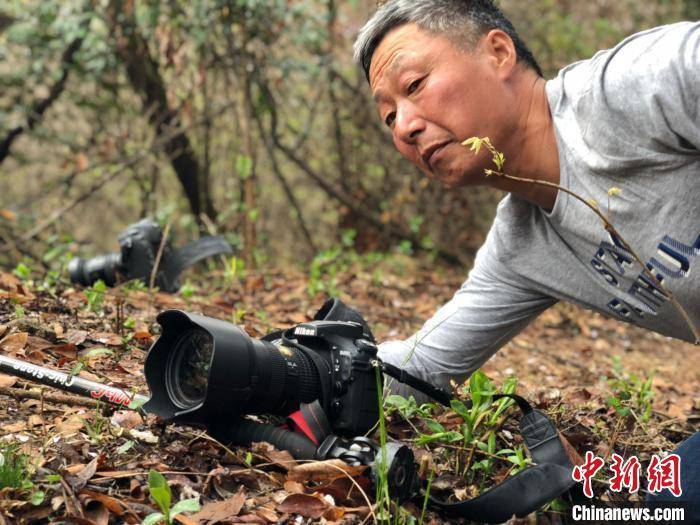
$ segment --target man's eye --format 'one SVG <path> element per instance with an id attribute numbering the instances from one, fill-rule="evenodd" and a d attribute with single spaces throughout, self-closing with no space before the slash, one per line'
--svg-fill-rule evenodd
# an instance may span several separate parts
<path id="1" fill-rule="evenodd" d="M 389 127 L 391 127 L 395 119 L 395 112 L 389 112 L 391 113 L 387 114 L 384 120 L 385 124 Z"/>
<path id="2" fill-rule="evenodd" d="M 411 94 L 417 90 L 420 85 L 421 81 L 422 83 L 423 77 L 419 79 L 415 80 L 408 85 L 407 92 L 409 94 Z"/>

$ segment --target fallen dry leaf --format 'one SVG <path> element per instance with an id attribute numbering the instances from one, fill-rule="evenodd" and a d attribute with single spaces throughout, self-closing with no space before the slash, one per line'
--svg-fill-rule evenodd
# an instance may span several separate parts
<path id="1" fill-rule="evenodd" d="M 265 520 L 270 523 L 279 523 L 279 518 L 278 514 L 274 511 L 268 508 L 263 506 L 256 509 L 255 512 L 256 514 Z"/>
<path id="2" fill-rule="evenodd" d="M 77 492 L 84 488 L 87 483 L 95 474 L 97 470 L 98 462 L 102 457 L 97 456 L 73 476 L 69 476 L 68 480 L 75 492 Z"/>
<path id="3" fill-rule="evenodd" d="M 113 497 L 108 495 L 86 489 L 82 489 L 78 495 L 81 500 L 84 504 L 94 500 L 99 502 L 112 513 L 120 517 L 128 511 L 128 506 Z M 137 517 L 136 515 L 132 513 L 132 517 Z"/>
<path id="4" fill-rule="evenodd" d="M 135 340 L 139 341 L 143 343 L 147 343 L 151 341 L 153 337 L 149 332 L 145 331 L 139 331 L 134 333 L 133 338 Z"/>
<path id="5" fill-rule="evenodd" d="M 31 414 L 27 420 L 27 423 L 28 427 L 42 426 L 44 422 L 42 417 L 40 415 L 36 414 Z"/>
<path id="6" fill-rule="evenodd" d="M 190 517 L 183 514 L 177 514 L 173 519 L 174 521 L 179 523 L 183 525 L 199 525 L 200 522 L 197 520 L 195 520 Z"/>
<path id="7" fill-rule="evenodd" d="M 573 465 L 581 465 L 585 462 L 576 449 L 571 445 L 567 439 L 563 434 L 559 433 L 559 437 L 569 458 Z"/>
<path id="8" fill-rule="evenodd" d="M 240 488 L 239 492 L 232 497 L 225 500 L 206 503 L 198 513 L 189 516 L 203 525 L 209 523 L 214 523 L 228 519 L 237 516 L 245 503 L 246 497 L 244 490 Z"/>
<path id="9" fill-rule="evenodd" d="M 261 454 L 271 463 L 287 471 L 297 465 L 297 462 L 289 451 L 276 449 L 271 445 L 267 443 L 254 443 L 252 449 L 253 451 Z"/>
<path id="10" fill-rule="evenodd" d="M 20 332 L 6 335 L 0 342 L 0 348 L 6 352 L 12 354 L 16 354 L 23 350 L 27 342 L 29 334 L 25 332 Z"/>
<path id="11" fill-rule="evenodd" d="M 261 525 L 265 525 L 268 523 L 265 519 L 261 517 L 256 514 L 245 514 L 247 515 L 237 516 L 227 521 L 227 523 L 244 523 Z"/>
<path id="12" fill-rule="evenodd" d="M 291 494 L 284 499 L 277 507 L 277 511 L 292 514 L 297 514 L 309 518 L 320 518 L 331 505 L 324 499 L 314 495 L 304 494 Z"/>
<path id="13" fill-rule="evenodd" d="M 0 289 L 8 291 L 15 291 L 21 283 L 20 279 L 11 273 L 5 272 L 0 271 Z"/>
<path id="14" fill-rule="evenodd" d="M 283 487 L 286 492 L 291 493 L 305 493 L 305 486 L 301 483 L 294 481 L 286 481 Z"/>
<path id="15" fill-rule="evenodd" d="M 143 419 L 138 412 L 131 410 L 117 410 L 112 416 L 110 420 L 111 424 L 118 427 L 129 429 L 133 429 L 143 424 Z"/>
<path id="16" fill-rule="evenodd" d="M 108 525 L 110 513 L 103 503 L 99 501 L 89 501 L 84 503 L 84 509 L 85 517 L 89 519 L 97 525 Z"/>
<path id="17" fill-rule="evenodd" d="M 12 386 L 17 382 L 17 378 L 16 377 L 4 374 L 0 374 L 0 387 L 2 387 L 7 388 Z"/>
<path id="18" fill-rule="evenodd" d="M 67 342 L 77 346 L 83 343 L 87 339 L 88 335 L 88 331 L 84 330 L 74 329 L 70 329 L 65 333 L 65 338 Z"/>
<path id="19" fill-rule="evenodd" d="M 352 505 L 357 506 L 366 504 L 367 500 L 371 498 L 371 482 L 368 477 L 364 476 L 354 479 L 348 477 L 344 475 L 341 475 L 325 484 L 315 487 L 316 491 L 321 494 L 327 494 L 333 497 L 334 501 L 346 505 Z"/>
<path id="20" fill-rule="evenodd" d="M 66 436 L 74 434 L 80 430 L 84 427 L 84 420 L 80 416 L 74 415 L 66 419 L 59 417 L 58 416 L 55 420 L 56 427 L 55 428 L 57 432 L 61 434 Z"/>
<path id="21" fill-rule="evenodd" d="M 89 339 L 96 342 L 110 346 L 121 346 L 123 341 L 122 342 L 122 337 L 115 333 L 109 332 L 97 332 L 90 335 Z"/>
<path id="22" fill-rule="evenodd" d="M 40 337 L 34 336 L 29 336 L 27 340 L 25 352 L 28 356 L 30 352 L 42 352 L 53 347 L 53 343 L 47 340 Z"/>
<path id="23" fill-rule="evenodd" d="M 11 433 L 23 431 L 27 429 L 27 423 L 23 421 L 17 421 L 19 422 L 4 424 L 0 426 L 0 430 L 4 433 Z"/>
<path id="24" fill-rule="evenodd" d="M 366 466 L 351 466 L 339 459 L 332 459 L 332 460 L 309 462 L 298 465 L 291 469 L 288 474 L 288 480 L 302 482 L 311 481 L 327 481 L 336 478 L 341 475 L 348 475 L 352 477 L 359 476 L 364 473 L 367 468 Z"/>
<path id="25" fill-rule="evenodd" d="M 332 506 L 324 512 L 323 517 L 327 520 L 332 522 L 340 520 L 345 514 L 345 509 L 341 507 L 336 506 Z"/>
<path id="26" fill-rule="evenodd" d="M 76 344 L 72 343 L 65 343 L 52 346 L 49 350 L 53 353 L 55 353 L 65 357 L 71 360 L 77 358 L 77 348 Z"/>

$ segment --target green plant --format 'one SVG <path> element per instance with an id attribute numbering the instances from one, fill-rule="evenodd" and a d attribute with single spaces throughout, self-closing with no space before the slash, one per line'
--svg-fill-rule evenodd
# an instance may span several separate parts
<path id="1" fill-rule="evenodd" d="M 196 288 L 189 279 L 185 281 L 185 283 L 180 287 L 180 292 L 183 297 L 187 299 L 191 298 L 195 293 L 196 292 Z"/>
<path id="2" fill-rule="evenodd" d="M 102 414 L 99 402 L 98 403 L 93 414 L 92 421 L 86 418 L 84 421 L 84 425 L 90 439 L 91 443 L 96 444 L 102 440 L 102 435 L 109 425 L 109 419 Z"/>
<path id="3" fill-rule="evenodd" d="M 20 452 L 18 444 L 5 444 L 0 446 L 0 488 L 12 488 L 27 489 L 33 486 L 30 477 L 28 467 L 29 459 L 27 455 Z"/>
<path id="4" fill-rule="evenodd" d="M 646 378 L 624 372 L 619 356 L 613 357 L 612 378 L 604 377 L 611 391 L 611 395 L 606 398 L 606 404 L 610 407 L 615 409 L 616 413 L 622 417 L 626 417 L 632 414 L 639 420 L 643 422 L 648 421 L 651 415 L 654 392 L 652 385 L 653 375 Z"/>
<path id="5" fill-rule="evenodd" d="M 381 372 L 379 368 L 375 368 L 378 397 L 379 419 L 379 433 L 381 454 L 378 461 L 379 469 L 378 481 L 376 489 L 376 513 L 375 518 L 378 523 L 386 524 L 403 525 L 415 523 L 415 518 L 408 512 L 404 509 L 392 503 L 389 491 L 388 476 L 388 465 L 386 461 L 387 454 L 386 447 L 387 439 L 386 416 L 384 409 L 384 403 L 382 398 L 381 377 Z"/>
<path id="6" fill-rule="evenodd" d="M 346 271 L 354 264 L 358 262 L 365 263 L 369 265 L 375 264 L 382 256 L 371 252 L 360 256 L 354 248 L 357 231 L 353 229 L 347 229 L 342 231 L 339 245 L 330 248 L 317 253 L 310 265 L 309 280 L 307 287 L 308 294 L 312 297 L 321 292 L 334 296 L 339 295 L 339 283 L 338 274 Z"/>
<path id="7" fill-rule="evenodd" d="M 469 484 L 477 485 L 481 488 L 493 477 L 496 466 L 500 466 L 512 475 L 524 469 L 531 463 L 522 445 L 502 445 L 507 440 L 499 433 L 508 416 L 507 411 L 514 403 L 511 398 L 493 399 L 497 393 L 511 394 L 515 393 L 517 382 L 515 378 L 508 378 L 499 390 L 482 371 L 477 370 L 472 375 L 463 392 L 468 397 L 469 403 L 455 398 L 451 403 L 451 408 L 463 421 L 456 426 L 447 427 L 436 419 L 437 406 L 433 404 L 418 405 L 413 397 L 406 399 L 400 396 L 387 396 L 386 404 L 407 420 L 417 432 L 415 444 L 425 446 L 437 446 L 436 450 L 444 449 L 451 450 L 444 460 L 454 463 L 454 473 L 464 475 Z"/>
<path id="8" fill-rule="evenodd" d="M 22 304 L 15 304 L 14 313 L 15 317 L 18 318 L 24 318 L 26 314 L 24 308 L 20 305 Z"/>
<path id="9" fill-rule="evenodd" d="M 14 275 L 25 281 L 30 278 L 32 272 L 31 268 L 24 263 L 20 261 L 15 267 L 12 271 Z"/>
<path id="10" fill-rule="evenodd" d="M 172 525 L 174 517 L 179 514 L 186 512 L 196 512 L 200 510 L 200 505 L 198 499 L 194 498 L 179 501 L 174 506 L 170 507 L 172 496 L 171 490 L 164 476 L 156 470 L 150 470 L 148 478 L 148 485 L 151 498 L 161 511 L 149 515 L 143 520 L 142 525 L 153 525 L 162 522 Z"/>
<path id="11" fill-rule="evenodd" d="M 331 295 L 338 295 L 338 287 L 337 273 L 346 265 L 340 248 L 336 247 L 330 249 L 319 252 L 312 261 L 310 266 L 309 281 L 307 287 L 308 294 L 312 297 L 321 292 Z"/>
<path id="12" fill-rule="evenodd" d="M 124 282 L 120 289 L 124 292 L 126 299 L 130 293 L 134 292 L 143 291 L 148 291 L 148 286 L 144 281 L 140 279 L 135 279 Z"/>
<path id="13" fill-rule="evenodd" d="M 384 412 L 384 404 L 381 393 L 382 389 L 381 372 L 378 366 L 375 370 L 378 396 L 379 418 L 379 426 L 381 455 L 379 459 L 379 469 L 378 481 L 376 489 L 377 517 L 380 522 L 387 522 L 391 515 L 391 499 L 389 494 L 388 481 L 388 466 L 386 462 L 386 445 L 387 439 L 386 422 Z"/>
<path id="14" fill-rule="evenodd" d="M 427 481 L 423 502 L 419 524 L 422 525 L 424 521 L 425 515 L 427 509 L 427 505 L 430 497 L 430 493 L 435 472 L 434 470 L 431 470 L 428 476 Z"/>
<path id="15" fill-rule="evenodd" d="M 104 297 L 106 290 L 106 284 L 101 280 L 97 280 L 92 286 L 85 290 L 85 294 L 87 299 L 87 307 L 89 311 L 96 312 L 100 311 L 103 305 Z"/>
<path id="16" fill-rule="evenodd" d="M 48 269 L 42 280 L 37 285 L 39 290 L 48 292 L 52 294 L 56 294 L 56 286 L 62 282 L 67 283 L 66 275 L 67 275 L 66 269 L 69 262 L 73 257 L 72 249 L 73 239 L 69 236 L 60 236 L 53 234 L 47 240 L 48 249 L 45 252 L 42 258 L 43 262 L 47 265 Z"/>
<path id="17" fill-rule="evenodd" d="M 117 448 L 116 453 L 119 454 L 123 454 L 127 452 L 133 448 L 135 444 L 135 440 L 127 440 L 127 441 Z"/>
<path id="18" fill-rule="evenodd" d="M 224 275 L 224 282 L 226 286 L 230 286 L 233 283 L 237 281 L 239 277 L 245 270 L 245 260 L 239 257 L 233 256 L 228 261 L 225 268 Z"/>
<path id="19" fill-rule="evenodd" d="M 405 398 L 399 395 L 388 395 L 385 400 L 385 405 L 388 405 L 387 415 L 391 414 L 395 409 L 404 419 L 409 420 L 415 417 L 426 418 L 431 418 L 437 405 L 434 403 L 427 403 L 418 405 L 414 397 Z"/>

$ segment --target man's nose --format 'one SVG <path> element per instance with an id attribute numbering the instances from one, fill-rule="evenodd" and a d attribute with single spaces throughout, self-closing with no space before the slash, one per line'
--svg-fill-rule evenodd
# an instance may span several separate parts
<path id="1" fill-rule="evenodd" d="M 401 108 L 397 108 L 396 118 L 394 130 L 397 138 L 404 143 L 413 144 L 417 138 L 425 129 L 425 120 L 419 116 L 414 107 L 405 106 Z"/>

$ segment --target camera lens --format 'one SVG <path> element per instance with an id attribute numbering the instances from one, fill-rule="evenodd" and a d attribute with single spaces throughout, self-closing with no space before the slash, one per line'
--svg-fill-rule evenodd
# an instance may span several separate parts
<path id="1" fill-rule="evenodd" d="M 169 355 L 166 365 L 166 387 L 173 402 L 183 409 L 191 408 L 200 404 L 204 401 L 206 395 L 213 349 L 213 341 L 211 335 L 203 329 L 197 328 L 186 332 L 178 339 Z"/>
<path id="2" fill-rule="evenodd" d="M 162 327 L 162 334 L 149 351 L 145 364 L 145 374 L 152 395 L 145 409 L 166 419 L 195 424 L 210 424 L 212 419 L 232 417 L 242 414 L 272 414 L 287 415 L 298 409 L 300 404 L 320 400 L 324 407 L 330 403 L 332 391 L 332 364 L 326 356 L 325 342 L 318 340 L 319 351 L 297 344 L 292 340 L 285 346 L 283 337 L 268 340 L 252 338 L 239 327 L 219 320 L 175 310 L 160 313 L 158 320 Z"/>
<path id="3" fill-rule="evenodd" d="M 104 281 L 108 286 L 113 286 L 117 281 L 117 274 L 121 268 L 121 255 L 118 253 L 109 253 L 89 259 L 75 258 L 69 262 L 68 269 L 71 281 L 86 286 L 90 286 L 100 279 Z"/>

